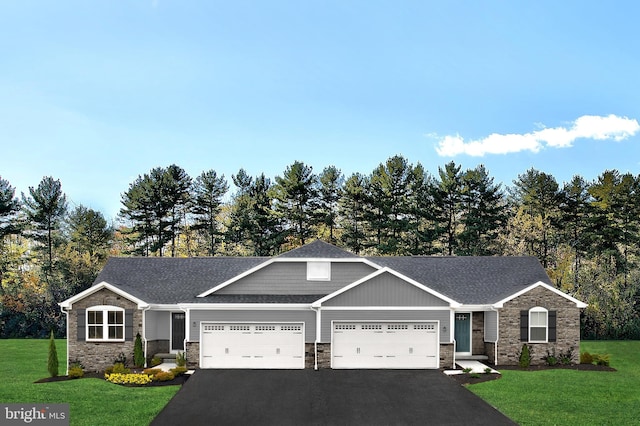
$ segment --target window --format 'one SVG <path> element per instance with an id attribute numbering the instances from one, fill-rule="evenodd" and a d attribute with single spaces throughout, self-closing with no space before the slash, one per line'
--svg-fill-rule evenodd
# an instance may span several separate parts
<path id="1" fill-rule="evenodd" d="M 314 261 L 316 262 L 307 262 L 307 280 L 312 281 L 330 281 L 331 277 L 331 262 Z"/>
<path id="2" fill-rule="evenodd" d="M 96 306 L 87 309 L 86 321 L 87 329 L 87 341 L 124 341 L 124 330 L 125 326 L 124 321 L 124 309 L 113 306 Z"/>
<path id="3" fill-rule="evenodd" d="M 545 308 L 539 307 L 535 307 L 529 310 L 529 342 L 548 342 L 548 312 Z"/>

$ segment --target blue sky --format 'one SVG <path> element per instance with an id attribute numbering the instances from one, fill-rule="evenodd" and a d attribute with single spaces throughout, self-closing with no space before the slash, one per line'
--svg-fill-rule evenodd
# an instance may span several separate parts
<path id="1" fill-rule="evenodd" d="M 0 175 L 23 193 L 47 175 L 59 179 L 72 205 L 85 204 L 114 219 L 120 207 L 120 195 L 136 177 L 157 166 L 180 165 L 193 177 L 212 168 L 229 179 L 242 167 L 251 175 L 278 176 L 297 159 L 319 171 L 332 164 L 348 175 L 354 172 L 370 173 L 379 163 L 398 153 L 432 172 L 452 160 L 467 169 L 483 163 L 497 182 L 508 185 L 530 167 L 553 174 L 560 183 L 577 174 L 592 180 L 606 169 L 640 173 L 640 64 L 637 2 L 555 1 L 516 2 L 502 1 L 191 1 L 187 0 L 91 1 L 7 1 L 0 3 Z"/>

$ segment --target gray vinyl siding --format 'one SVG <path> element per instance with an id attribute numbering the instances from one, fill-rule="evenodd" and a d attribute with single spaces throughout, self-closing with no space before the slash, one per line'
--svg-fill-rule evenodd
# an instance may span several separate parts
<path id="1" fill-rule="evenodd" d="M 358 285 L 351 289 L 323 303 L 323 306 L 430 306 L 444 307 L 449 306 L 449 303 L 397 277 L 390 273 L 384 273 Z"/>
<path id="2" fill-rule="evenodd" d="M 194 310 L 190 311 L 187 339 L 192 342 L 199 341 L 200 333 L 200 323 L 209 321 L 220 322 L 303 322 L 305 329 L 305 343 L 312 343 L 315 341 L 316 321 L 315 312 L 310 310 L 293 310 L 279 311 L 257 310 L 253 311 L 241 310 Z"/>
<path id="3" fill-rule="evenodd" d="M 331 321 L 341 320 L 358 322 L 373 321 L 405 321 L 409 322 L 416 321 L 424 321 L 435 320 L 440 321 L 440 328 L 439 332 L 440 338 L 440 343 L 449 343 L 450 329 L 450 310 L 444 310 L 433 311 L 425 310 L 387 311 L 371 310 L 321 310 L 321 343 L 331 343 Z M 447 331 L 443 331 L 445 326 Z"/>
<path id="4" fill-rule="evenodd" d="M 160 311 L 147 311 L 144 313 L 145 317 L 145 336 L 147 340 L 165 340 L 170 338 L 170 312 Z"/>
<path id="5" fill-rule="evenodd" d="M 484 340 L 487 342 L 496 342 L 498 339 L 498 312 L 494 311 L 484 311 Z"/>
<path id="6" fill-rule="evenodd" d="M 296 295 L 313 294 L 325 295 L 331 293 L 368 275 L 375 271 L 373 267 L 361 262 L 331 262 L 331 281 L 307 281 L 307 267 L 306 262 L 275 262 L 215 292 L 222 295 L 237 294 L 249 295 L 256 294 L 292 294 Z"/>

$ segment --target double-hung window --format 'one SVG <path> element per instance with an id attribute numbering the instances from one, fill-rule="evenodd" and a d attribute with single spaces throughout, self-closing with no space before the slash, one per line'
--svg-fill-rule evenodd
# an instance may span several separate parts
<path id="1" fill-rule="evenodd" d="M 539 307 L 535 307 L 529 310 L 529 342 L 538 343 L 546 343 L 548 340 L 548 312 L 545 308 Z"/>
<path id="2" fill-rule="evenodd" d="M 113 306 L 96 306 L 87 309 L 86 320 L 87 334 L 87 341 L 124 341 L 124 336 L 125 320 L 124 309 Z"/>

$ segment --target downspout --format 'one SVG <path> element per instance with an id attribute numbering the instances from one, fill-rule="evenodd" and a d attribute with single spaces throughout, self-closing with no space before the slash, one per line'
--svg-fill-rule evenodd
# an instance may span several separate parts
<path id="1" fill-rule="evenodd" d="M 316 312 L 316 329 L 314 343 L 314 370 L 317 371 L 318 369 L 318 354 L 317 347 L 319 342 L 321 330 L 321 320 L 320 307 L 315 308 L 312 304 L 311 309 Z"/>
<path id="2" fill-rule="evenodd" d="M 145 365 L 146 366 L 148 367 L 147 363 L 148 355 L 148 349 L 146 333 L 146 312 L 152 307 L 148 304 L 147 307 L 142 309 L 142 338 L 144 342 Z"/>
<path id="3" fill-rule="evenodd" d="M 495 312 L 496 312 L 496 339 L 494 343 L 494 365 L 498 367 L 498 351 L 499 331 L 499 311 L 493 306 L 491 306 L 491 310 Z"/>
<path id="4" fill-rule="evenodd" d="M 66 316 L 66 371 L 65 375 L 68 375 L 69 365 L 69 312 L 64 307 L 60 306 L 61 312 L 65 314 Z"/>
<path id="5" fill-rule="evenodd" d="M 179 310 L 180 308 L 185 314 L 185 337 L 183 341 L 183 354 L 185 358 L 185 362 L 186 361 L 187 351 L 186 343 L 187 343 L 189 335 L 188 331 L 190 322 L 190 309 L 186 308 L 183 308 L 179 306 Z"/>

